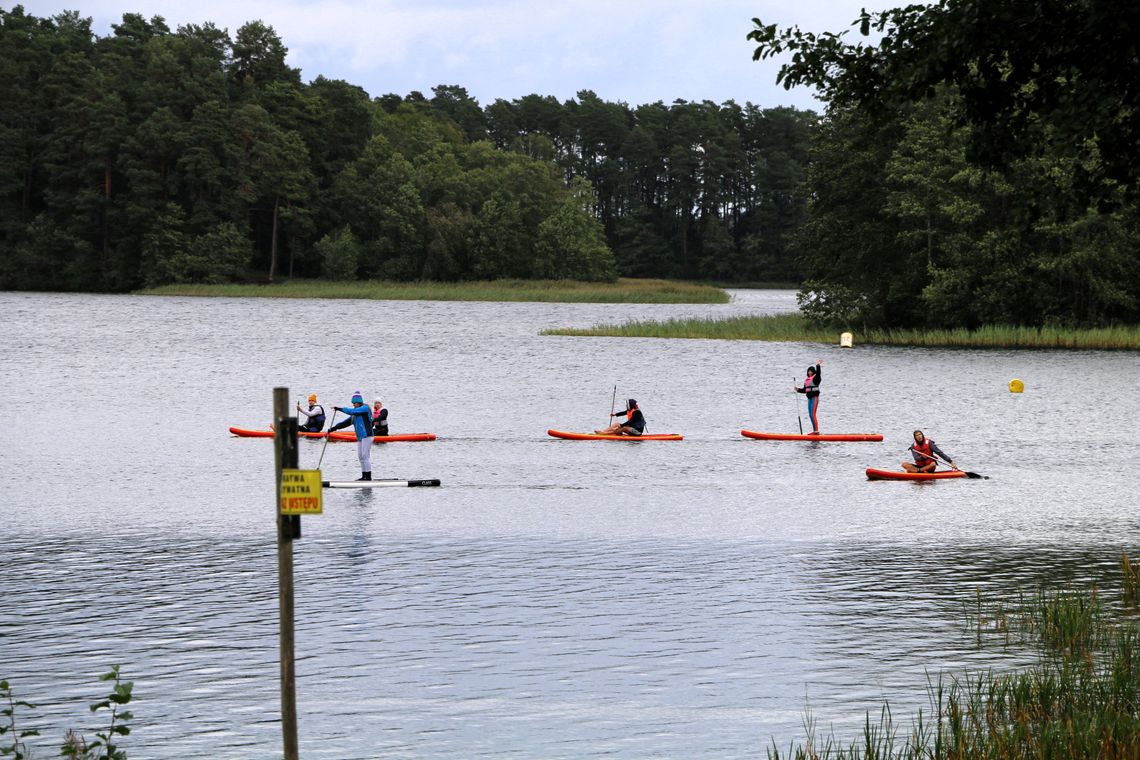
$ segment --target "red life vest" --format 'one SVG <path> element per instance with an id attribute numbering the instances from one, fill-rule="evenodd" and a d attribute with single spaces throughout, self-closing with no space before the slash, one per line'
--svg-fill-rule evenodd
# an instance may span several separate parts
<path id="1" fill-rule="evenodd" d="M 916 463 L 920 466 L 926 465 L 930 462 L 938 462 L 933 451 L 933 442 L 929 439 L 925 437 L 922 444 L 916 443 L 911 447 L 913 451 L 926 456 L 915 456 Z"/>

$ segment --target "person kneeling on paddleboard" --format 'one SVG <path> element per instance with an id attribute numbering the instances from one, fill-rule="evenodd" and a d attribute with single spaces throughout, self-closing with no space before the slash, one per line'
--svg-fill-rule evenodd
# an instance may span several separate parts
<path id="1" fill-rule="evenodd" d="M 821 359 L 817 359 L 817 364 L 812 367 L 807 367 L 806 376 L 802 387 L 793 386 L 795 391 L 806 395 L 808 406 L 808 414 L 813 427 L 812 434 L 820 434 L 819 425 L 817 416 L 820 392 L 819 387 L 821 380 Z"/>
<path id="2" fill-rule="evenodd" d="M 321 432 L 326 422 L 326 416 L 324 408 L 317 403 L 318 399 L 316 394 L 310 394 L 308 398 L 308 411 L 302 409 L 299 403 L 296 406 L 298 413 L 306 417 L 306 422 L 298 428 L 302 432 Z"/>
<path id="3" fill-rule="evenodd" d="M 339 411 L 347 415 L 347 419 L 329 428 L 330 432 L 353 425 L 357 440 L 358 457 L 361 465 L 362 475 L 358 481 L 371 481 L 371 469 L 370 458 L 373 440 L 370 408 L 364 404 L 363 397 L 358 390 L 351 398 L 352 407 L 334 407 L 334 410 Z"/>
<path id="4" fill-rule="evenodd" d="M 948 456 L 931 440 L 926 438 L 921 430 L 915 430 L 913 434 L 914 442 L 908 450 L 912 455 L 914 462 L 901 462 L 903 469 L 912 473 L 924 472 L 925 473 L 934 472 L 937 466 L 938 458 L 948 463 L 954 469 L 958 469 L 953 460 Z"/>
<path id="5" fill-rule="evenodd" d="M 624 424 L 617 422 L 602 430 L 595 430 L 596 434 L 639 436 L 643 434 L 646 424 L 644 416 L 638 407 L 635 399 L 628 399 L 626 410 L 610 414 L 611 417 L 628 416 Z"/>
<path id="6" fill-rule="evenodd" d="M 372 418 L 373 432 L 376 437 L 389 436 L 388 417 L 388 409 L 384 408 L 380 399 L 378 398 L 374 400 L 372 411 Z"/>

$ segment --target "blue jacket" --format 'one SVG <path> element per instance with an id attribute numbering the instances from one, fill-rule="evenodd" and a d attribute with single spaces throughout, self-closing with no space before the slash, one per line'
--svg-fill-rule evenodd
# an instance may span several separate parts
<path id="1" fill-rule="evenodd" d="M 352 422 L 358 441 L 373 436 L 372 427 L 371 408 L 365 404 L 358 407 L 334 407 L 349 416 L 346 420 L 330 428 L 330 432 L 346 427 Z"/>

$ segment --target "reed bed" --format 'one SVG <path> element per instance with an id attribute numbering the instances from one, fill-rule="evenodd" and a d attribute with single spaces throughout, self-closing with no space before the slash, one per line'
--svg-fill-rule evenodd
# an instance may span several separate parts
<path id="1" fill-rule="evenodd" d="M 549 335 L 713 339 L 837 343 L 841 331 L 853 332 L 856 344 L 931 347 L 1014 349 L 1054 348 L 1102 350 L 1140 350 L 1140 326 L 1087 329 L 1055 327 L 988 326 L 972 330 L 961 328 L 945 330 L 897 330 L 846 328 L 825 328 L 814 325 L 798 314 L 633 321 L 620 324 L 601 324 L 586 328 L 560 328 L 543 331 Z"/>
<path id="2" fill-rule="evenodd" d="M 638 320 L 617 324 L 602 324 L 587 328 L 554 328 L 542 332 L 548 335 L 611 337 L 692 338 L 740 340 L 835 342 L 838 334 L 834 330 L 814 328 L 801 316 L 794 314 L 717 318 L 679 318 L 664 320 Z"/>
<path id="3" fill-rule="evenodd" d="M 1123 593 L 1123 600 L 1126 605 L 1133 606 L 1137 603 L 1138 592 L 1140 592 L 1140 565 L 1132 565 L 1128 554 L 1123 554 L 1120 563 L 1121 570 L 1124 578 Z"/>
<path id="4" fill-rule="evenodd" d="M 1088 591 L 1068 589 L 1054 590 L 1041 588 L 1031 596 L 1021 595 L 1013 602 L 988 603 L 978 591 L 975 603 L 967 615 L 967 624 L 980 645 L 994 636 L 1003 637 L 1005 646 L 1015 643 L 1038 645 L 1053 654 L 1085 658 L 1105 648 L 1115 630 L 1108 617 L 1108 612 L 1096 588 L 1092 587 Z M 1125 577 L 1121 597 L 1124 602 L 1128 597 L 1128 578 Z"/>
<path id="5" fill-rule="evenodd" d="M 600 283 L 563 280 L 507 280 L 456 282 L 424 282 L 367 281 L 345 282 L 321 280 L 294 280 L 271 284 L 198 284 L 170 285 L 138 291 L 142 295 L 148 295 L 245 298 L 250 297 L 388 300 L 489 301 L 636 303 L 728 303 L 728 294 L 714 286 L 655 279 L 620 278 L 616 283 Z"/>
<path id="6" fill-rule="evenodd" d="M 810 712 L 805 722 L 806 741 L 783 752 L 774 745 L 767 750 L 769 759 L 822 760 L 963 760 L 967 758 L 1046 758 L 1122 760 L 1140 758 L 1140 626 L 1119 607 L 1110 609 L 1095 588 L 1085 591 L 1040 591 L 1010 604 L 985 604 L 979 596 L 969 627 L 985 642 L 1009 643 L 1011 631 L 1040 651 L 1039 664 L 1010 673 L 968 673 L 929 683 L 930 713 L 919 712 L 906 728 L 897 722 L 886 704 L 875 722 L 868 713 L 861 736 L 843 744 L 832 737 L 818 743 Z M 1127 601 L 1129 582 L 1126 578 L 1121 597 Z"/>

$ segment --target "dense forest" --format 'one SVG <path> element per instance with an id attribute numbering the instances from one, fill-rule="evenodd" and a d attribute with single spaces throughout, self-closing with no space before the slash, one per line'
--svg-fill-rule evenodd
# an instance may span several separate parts
<path id="1" fill-rule="evenodd" d="M 1140 78 L 1136 77 L 1140 5 L 1093 0 L 946 0 L 860 16 L 857 42 L 849 43 L 844 32 L 817 33 L 754 22 L 755 59 L 783 56 L 780 78 L 786 86 L 814 86 L 828 104 L 813 144 L 809 172 L 810 206 L 793 248 L 806 276 L 799 297 L 805 314 L 818 320 L 895 327 L 974 327 L 984 324 L 1096 326 L 1140 323 Z"/>
<path id="2" fill-rule="evenodd" d="M 824 114 L 730 102 L 612 103 L 585 89 L 568 101 L 536 94 L 481 105 L 460 85 L 439 85 L 430 92 L 372 96 L 350 83 L 318 77 L 307 84 L 286 62 L 286 46 L 269 25 L 252 21 L 231 34 L 208 23 L 169 29 L 162 19 L 128 14 L 103 37 L 75 12 L 37 19 L 17 6 L 0 18 L 0 288 L 119 291 L 174 282 L 271 281 L 287 277 L 433 279 L 669 277 L 727 282 L 796 281 L 804 314 L 819 322 L 892 327 L 974 327 L 985 324 L 1097 326 L 1140 323 L 1140 81 L 1134 75 L 1140 8 L 1095 0 L 947 0 L 861 16 L 859 41 L 754 22 L 755 57 L 786 56 L 780 77 L 786 86 L 813 86 L 826 104 Z"/>
<path id="3" fill-rule="evenodd" d="M 90 20 L 72 12 L 37 19 L 18 7 L 0 13 L 0 81 L 6 107 L 0 110 L 0 288 L 119 291 L 174 282 L 270 281 L 286 277 L 421 279 L 568 278 L 605 281 L 621 275 L 728 280 L 798 279 L 789 241 L 804 216 L 803 180 L 815 114 L 790 109 L 679 101 L 638 106 L 606 102 L 587 90 L 568 102 L 537 95 L 481 106 L 459 85 L 441 85 L 424 94 L 371 96 L 353 84 L 318 77 L 307 84 L 286 62 L 287 48 L 271 27 L 255 20 L 232 35 L 208 23 L 169 29 L 162 19 L 126 14 L 107 37 L 93 34 Z"/>

